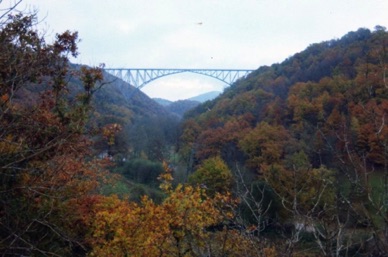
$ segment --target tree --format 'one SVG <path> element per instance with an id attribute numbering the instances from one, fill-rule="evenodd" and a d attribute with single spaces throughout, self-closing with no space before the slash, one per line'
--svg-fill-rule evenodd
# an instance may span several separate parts
<path id="1" fill-rule="evenodd" d="M 197 186 L 182 185 L 172 186 L 172 179 L 171 172 L 165 167 L 167 171 L 160 176 L 162 182 L 161 187 L 168 196 L 159 206 L 146 197 L 143 198 L 140 204 L 136 204 L 121 200 L 114 196 L 108 197 L 93 197 L 83 203 L 87 204 L 79 210 L 85 214 L 78 216 L 86 218 L 81 220 L 90 229 L 87 240 L 91 249 L 91 256 L 203 256 L 207 255 L 214 256 L 260 256 L 260 252 L 256 252 L 255 245 L 250 237 L 245 237 L 241 232 L 229 229 L 223 225 L 233 218 L 234 214 L 233 210 L 236 203 L 229 194 L 221 194 L 217 193 L 212 197 L 206 194 L 206 190 Z"/>
<path id="2" fill-rule="evenodd" d="M 102 77 L 101 69 L 84 67 L 77 71 L 70 70 L 68 55 L 77 56 L 77 33 L 68 31 L 57 35 L 54 43 L 48 45 L 35 29 L 36 15 L 13 12 L 15 6 L 4 11 L 0 16 L 0 224 L 0 252 L 5 255 L 29 256 L 33 255 L 48 256 L 74 256 L 85 252 L 80 232 L 73 224 L 75 217 L 71 201 L 81 195 L 86 195 L 96 188 L 101 166 L 97 161 L 86 161 L 90 142 L 86 134 L 85 125 L 89 110 L 91 97 Z M 80 78 L 81 85 L 77 91 L 72 91 L 75 86 L 68 83 L 71 76 Z"/>
<path id="3" fill-rule="evenodd" d="M 289 135 L 284 127 L 280 125 L 273 126 L 265 122 L 261 122 L 253 129 L 244 135 L 245 136 L 239 140 L 239 145 L 243 152 L 247 155 L 249 159 L 247 161 L 249 166 L 253 167 L 259 171 L 269 165 L 277 163 L 281 161 L 285 153 L 285 148 L 286 144 L 289 139 Z"/>
<path id="4" fill-rule="evenodd" d="M 179 139 L 180 144 L 179 146 L 179 150 L 178 150 L 183 159 L 187 164 L 188 168 L 186 169 L 191 170 L 194 162 L 194 157 L 197 146 L 197 138 L 201 131 L 201 128 L 199 124 L 193 119 L 189 119 L 183 123 L 181 135 Z"/>
<path id="5" fill-rule="evenodd" d="M 189 182 L 193 184 L 198 186 L 205 187 L 207 192 L 210 196 L 214 196 L 217 192 L 223 194 L 232 191 L 233 183 L 233 177 L 231 172 L 223 160 L 218 156 L 205 160 L 195 172 L 189 176 Z"/>

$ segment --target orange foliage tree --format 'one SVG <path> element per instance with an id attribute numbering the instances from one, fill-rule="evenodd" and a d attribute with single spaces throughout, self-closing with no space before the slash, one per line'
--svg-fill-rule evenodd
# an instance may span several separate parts
<path id="1" fill-rule="evenodd" d="M 85 207 L 78 209 L 84 212 L 80 217 L 85 217 L 82 221 L 89 229 L 87 241 L 91 249 L 90 256 L 206 256 L 263 256 L 263 251 L 270 252 L 271 248 L 258 248 L 258 240 L 241 231 L 229 228 L 228 224 L 234 217 L 234 209 L 237 202 L 227 193 L 221 194 L 217 193 L 212 197 L 208 196 L 205 189 L 196 186 L 182 185 L 172 186 L 172 179 L 171 172 L 167 169 L 160 177 L 162 181 L 161 187 L 166 194 L 165 200 L 159 206 L 147 197 L 143 197 L 140 204 L 121 200 L 115 196 L 105 197 L 91 197 L 88 201 L 84 201 Z"/>
<path id="2" fill-rule="evenodd" d="M 34 28 L 36 21 L 36 15 L 12 12 L 12 7 L 0 15 L 0 251 L 3 255 L 32 256 L 74 256 L 85 253 L 86 249 L 82 244 L 81 234 L 73 224 L 75 217 L 71 200 L 86 195 L 95 190 L 99 177 L 101 166 L 97 161 L 86 161 L 90 143 L 86 134 L 85 125 L 90 107 L 89 103 L 96 86 L 103 78 L 100 68 L 83 68 L 78 71 L 72 71 L 69 65 L 68 56 L 77 56 L 77 33 L 67 31 L 62 34 L 57 34 L 54 43 L 48 45 Z M 70 86 L 68 82 L 71 76 L 79 78 L 83 85 L 74 90 L 76 86 Z"/>

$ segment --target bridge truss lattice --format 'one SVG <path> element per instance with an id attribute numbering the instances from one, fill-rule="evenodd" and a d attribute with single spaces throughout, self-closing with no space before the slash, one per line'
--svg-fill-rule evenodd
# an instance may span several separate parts
<path id="1" fill-rule="evenodd" d="M 229 85 L 233 84 L 237 79 L 245 77 L 254 70 L 242 69 L 170 69 L 166 68 L 162 69 L 156 68 L 105 68 L 105 71 L 119 78 L 133 86 L 137 88 L 142 88 L 147 84 L 157 79 L 170 75 L 187 72 L 199 74 L 215 78 Z"/>

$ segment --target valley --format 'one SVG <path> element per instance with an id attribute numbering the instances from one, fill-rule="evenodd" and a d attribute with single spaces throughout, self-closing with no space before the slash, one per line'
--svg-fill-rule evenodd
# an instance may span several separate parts
<path id="1" fill-rule="evenodd" d="M 388 33 L 385 27 L 377 26 L 372 30 L 364 28 L 348 32 L 340 38 L 316 43 L 278 63 L 258 68 L 220 92 L 213 92 L 174 102 L 163 99 L 152 99 L 137 88 L 104 71 L 104 65 L 94 67 L 72 63 L 69 59 L 77 57 L 78 33 L 67 31 L 57 35 L 52 43 L 46 41 L 36 29 L 36 13 L 27 14 L 10 7 L 0 18 L 0 255 L 5 256 L 230 256 L 388 256 L 388 74 Z"/>

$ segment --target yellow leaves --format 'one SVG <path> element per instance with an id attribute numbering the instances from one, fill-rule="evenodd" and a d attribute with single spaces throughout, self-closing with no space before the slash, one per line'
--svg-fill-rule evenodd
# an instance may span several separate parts
<path id="1" fill-rule="evenodd" d="M 159 175 L 158 180 L 162 182 L 161 183 L 159 187 L 166 193 L 170 193 L 172 189 L 172 180 L 173 182 L 172 170 L 168 167 L 168 163 L 167 162 L 163 162 L 163 167 L 165 172 Z"/>
<path id="2" fill-rule="evenodd" d="M 121 200 L 116 196 L 104 197 L 100 196 L 91 208 L 92 212 L 85 216 L 85 223 L 90 227 L 88 242 L 92 249 L 90 256 L 181 256 L 183 252 L 197 251 L 205 246 L 211 237 L 212 232 L 205 231 L 208 227 L 221 223 L 224 219 L 233 217 L 232 209 L 224 206 L 233 206 L 234 202 L 229 194 L 223 195 L 218 194 L 213 198 L 208 197 L 202 188 L 197 187 L 178 185 L 175 189 L 169 186 L 168 195 L 164 202 L 158 205 L 147 197 L 143 197 L 141 204 L 136 204 Z M 168 172 L 165 176 L 168 182 L 172 180 Z"/>
<path id="3" fill-rule="evenodd" d="M 88 241 L 93 248 L 89 256 L 123 256 L 127 255 L 134 256 L 156 256 L 159 251 L 159 247 L 163 246 L 167 234 L 170 232 L 166 222 L 167 214 L 160 206 L 157 206 L 147 198 L 144 198 L 141 205 L 120 200 L 116 195 L 109 197 L 101 197 L 99 202 L 94 205 L 94 213 L 90 214 L 87 221 L 91 226 L 91 235 Z"/>
<path id="4" fill-rule="evenodd" d="M 233 183 L 233 177 L 231 172 L 224 161 L 218 156 L 216 157 L 210 158 L 204 161 L 198 169 L 189 177 L 189 181 L 194 184 L 199 185 L 206 188 L 208 194 L 212 196 L 216 193 L 215 192 L 225 193 L 231 190 Z"/>
<path id="5" fill-rule="evenodd" d="M 173 219 L 172 218 L 172 222 L 175 226 L 177 228 L 193 230 L 197 230 L 197 229 L 216 222 L 219 216 L 219 211 L 215 207 L 213 200 L 207 197 L 206 196 L 203 190 L 198 187 L 194 187 L 188 186 L 184 187 L 182 186 L 178 186 L 165 201 L 163 205 L 168 211 Z"/>
<path id="6" fill-rule="evenodd" d="M 122 126 L 120 124 L 114 123 L 113 124 L 109 124 L 103 127 L 102 129 L 102 133 L 104 137 L 107 141 L 108 145 L 112 146 L 113 145 L 115 144 L 115 136 L 122 130 Z"/>
<path id="7" fill-rule="evenodd" d="M 121 244 L 126 243 L 122 240 L 126 240 L 125 231 L 131 230 L 130 222 L 133 221 L 134 214 L 138 209 L 136 205 L 131 205 L 124 201 L 122 201 L 116 196 L 109 197 L 101 197 L 97 203 L 93 207 L 94 212 L 88 217 L 87 223 L 91 224 L 91 236 L 89 239 L 89 243 L 93 246 L 93 250 L 90 255 L 93 256 L 120 256 L 124 256 L 126 247 L 122 249 Z"/>

